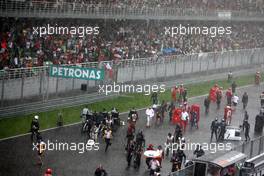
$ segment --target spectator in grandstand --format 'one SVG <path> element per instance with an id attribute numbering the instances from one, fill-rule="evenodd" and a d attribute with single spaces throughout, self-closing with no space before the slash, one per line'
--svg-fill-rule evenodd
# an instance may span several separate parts
<path id="1" fill-rule="evenodd" d="M 88 20 L 90 21 L 62 19 L 59 21 L 55 19 L 51 19 L 47 20 L 43 19 L 7 18 L 1 18 L 0 37 L 1 46 L 0 51 L 0 69 L 7 68 L 21 68 L 46 65 L 47 64 L 76 64 L 84 62 L 105 61 L 112 61 L 117 62 L 120 60 L 147 57 L 158 60 L 158 55 L 169 55 L 208 52 L 223 51 L 247 48 L 256 48 L 264 46 L 262 31 L 263 31 L 263 23 L 244 22 L 238 23 L 233 22 L 231 23 L 227 22 L 222 26 L 228 26 L 232 27 L 231 35 L 211 37 L 207 35 L 177 35 L 173 36 L 164 35 L 164 26 L 179 26 L 179 24 L 199 27 L 208 26 L 206 27 L 222 25 L 222 23 L 214 22 L 206 22 L 194 21 L 190 22 L 174 21 L 162 21 L 158 22 L 154 20 L 147 22 L 139 20 L 135 21 L 127 20 L 114 21 L 114 20 L 103 21 Z M 78 26 L 99 26 L 99 35 L 86 35 L 80 38 L 78 35 L 64 34 L 45 35 L 41 36 L 34 31 L 32 27 L 43 26 L 47 26 L 47 24 L 54 27 L 59 26 L 67 27 Z"/>
<path id="2" fill-rule="evenodd" d="M 98 1 L 84 0 L 60 0 L 58 1 L 53 0 L 49 1 L 45 1 L 41 3 L 34 1 L 24 2 L 27 3 L 23 6 L 29 6 L 32 8 L 39 8 L 65 10 L 71 10 L 75 12 L 79 11 L 83 12 L 92 10 L 94 12 L 95 10 L 98 11 L 98 9 L 104 7 L 108 7 L 120 9 L 126 8 L 127 9 L 131 9 L 136 8 L 142 11 L 153 10 L 157 8 L 178 8 L 182 9 L 187 8 L 195 13 L 196 11 L 209 10 L 241 10 L 251 12 L 258 12 L 263 13 L 264 4 L 262 0 L 251 1 L 247 1 L 239 0 L 230 2 L 230 1 L 205 0 L 179 0 L 175 1 L 169 0 L 155 0 L 141 1 L 135 0 L 123 1 L 119 0 L 111 1 L 96 0 Z"/>

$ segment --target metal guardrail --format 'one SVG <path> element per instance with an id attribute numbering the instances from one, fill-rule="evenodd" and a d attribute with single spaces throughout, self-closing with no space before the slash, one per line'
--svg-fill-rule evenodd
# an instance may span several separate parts
<path id="1" fill-rule="evenodd" d="M 67 108 L 74 107 L 82 105 L 85 105 L 109 99 L 120 96 L 119 94 L 113 93 L 107 95 L 95 93 L 91 94 L 84 94 L 77 96 L 71 97 L 67 97 L 54 99 L 36 102 L 23 104 L 15 106 L 0 108 L 0 119 L 3 118 L 13 117 L 17 115 L 27 115 L 36 112 L 45 112 L 54 110 L 58 108 Z"/>
<path id="2" fill-rule="evenodd" d="M 245 142 L 242 144 L 234 147 L 232 150 L 234 150 L 247 154 L 249 158 L 255 157 L 256 156 L 264 152 L 264 136 L 259 136 L 261 137 L 258 137 L 254 139 L 249 142 Z"/>
<path id="3" fill-rule="evenodd" d="M 3 117 L 8 117 L 6 118 L 18 115 L 25 114 L 23 115 L 30 114 L 36 112 L 42 112 L 60 107 L 72 107 L 84 104 L 94 103 L 92 102 L 100 101 L 106 97 L 100 94 L 94 93 L 96 94 L 92 94 L 88 93 L 90 94 L 81 94 L 81 95 L 66 97 L 68 96 L 54 98 L 52 99 L 49 98 L 50 96 L 46 94 L 46 95 L 37 101 L 32 101 L 25 103 L 19 103 L 19 101 L 17 101 L 18 103 L 14 105 L 4 106 L 5 107 L 0 107 L 0 118 Z M 176 81 L 179 85 L 182 84 L 187 85 L 199 83 L 206 82 L 213 80 L 219 80 L 225 78 L 226 78 L 226 73 L 223 73 L 219 74 L 214 74 L 206 76 L 201 77 L 203 78 L 196 77 L 185 79 L 184 78 L 178 79 Z M 251 69 L 240 71 L 242 70 L 233 72 L 235 76 L 236 75 L 244 76 L 245 75 L 253 74 L 255 70 L 256 69 L 252 68 Z M 175 86 L 175 80 L 170 80 L 172 81 L 159 82 L 159 84 L 165 84 L 167 89 L 169 89 Z M 113 94 L 110 95 L 107 95 L 107 97 L 112 97 L 116 96 Z M 115 94 L 118 96 L 122 96 L 123 95 Z"/>
<path id="4" fill-rule="evenodd" d="M 29 77 L 40 76 L 44 73 L 48 73 L 49 66 L 39 66 L 41 67 L 36 67 L 22 68 L 12 69 L 0 70 L 0 80 L 3 79 L 13 79 Z M 86 62 L 88 63 L 74 64 L 69 65 L 72 66 L 78 66 L 82 67 L 97 68 L 99 67 L 99 63 L 97 62 Z M 102 63 L 104 63 L 103 61 Z"/>
<path id="5" fill-rule="evenodd" d="M 263 51 L 264 53 L 264 48 L 257 48 L 253 49 L 247 49 L 231 51 L 219 52 L 200 53 L 185 55 L 179 55 L 165 56 L 153 57 L 145 58 L 133 59 L 121 60 L 117 62 L 112 61 L 94 62 L 90 62 L 71 65 L 72 66 L 76 66 L 94 68 L 104 68 L 103 64 L 110 63 L 111 67 L 113 68 L 117 68 L 138 67 L 143 67 L 147 65 L 161 64 L 170 63 L 174 62 L 176 60 L 180 60 L 191 59 L 195 60 L 204 55 L 213 59 L 220 54 L 224 55 L 227 54 L 231 54 L 236 52 L 251 53 L 255 51 Z M 47 75 L 49 66 L 42 66 L 40 67 L 21 68 L 15 69 L 0 70 L 0 80 L 4 79 L 8 80 L 9 79 L 13 79 L 29 77 L 40 76 L 45 73 L 46 73 Z"/>
<path id="6" fill-rule="evenodd" d="M 151 58 L 128 60 L 120 60 L 120 62 L 110 61 L 111 70 L 108 70 L 104 62 L 96 63 L 89 63 L 78 64 L 78 66 L 85 67 L 105 68 L 105 79 L 100 81 L 73 79 L 67 79 L 56 77 L 50 77 L 48 67 L 15 69 L 7 70 L 2 71 L 2 75 L 0 78 L 0 100 L 2 107 L 9 106 L 19 103 L 23 103 L 35 101 L 56 98 L 67 95 L 68 96 L 74 96 L 97 90 L 99 85 L 103 85 L 117 83 L 145 83 L 148 81 L 154 81 L 158 82 L 167 81 L 171 79 L 188 77 L 192 74 L 196 74 L 200 75 L 214 73 L 222 73 L 228 70 L 245 69 L 250 68 L 254 69 L 253 73 L 257 70 L 261 69 L 264 63 L 263 56 L 264 48 L 255 48 L 257 49 L 230 51 L 229 52 L 207 53 L 202 53 L 186 55 L 180 55 L 156 58 Z"/>
<path id="7" fill-rule="evenodd" d="M 5 0 L 0 2 L 0 14 L 5 15 L 9 13 L 13 13 L 17 15 L 24 14 L 61 14 L 65 17 L 71 17 L 72 14 L 79 15 L 79 17 L 83 17 L 83 15 L 98 15 L 108 18 L 111 16 L 127 17 L 128 16 L 147 16 L 151 18 L 156 17 L 182 17 L 186 16 L 197 17 L 214 17 L 218 18 L 220 13 L 230 13 L 232 18 L 240 17 L 248 18 L 252 18 L 252 17 L 260 19 L 264 17 L 263 13 L 253 11 L 249 11 L 219 10 L 191 9 L 189 8 L 183 9 L 175 7 L 134 7 L 127 5 L 118 6 L 108 5 L 103 4 L 99 5 L 93 4 L 85 5 L 78 3 L 70 3 L 64 2 L 59 5 L 53 2 L 33 1 L 32 3 L 28 2 L 10 1 Z"/>

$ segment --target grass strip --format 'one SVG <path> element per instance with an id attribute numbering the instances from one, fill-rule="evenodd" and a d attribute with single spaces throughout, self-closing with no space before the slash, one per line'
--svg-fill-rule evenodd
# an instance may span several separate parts
<path id="1" fill-rule="evenodd" d="M 39 120 L 40 122 L 41 130 L 56 127 L 57 117 L 59 112 L 62 112 L 63 116 L 64 124 L 70 124 L 75 123 L 80 121 L 80 113 L 85 105 L 67 108 L 60 108 L 50 111 L 46 112 L 34 113 L 28 115 L 24 115 L 7 118 L 0 119 L 0 139 L 22 134 L 29 132 L 31 121 L 35 114 L 37 114 L 40 116 Z M 93 103 L 88 105 L 89 108 L 96 112 L 102 111 L 103 108 L 109 110 L 113 107 L 118 108 L 119 112 L 124 112 L 128 111 L 132 107 L 139 108 L 143 108 L 151 105 L 150 96 L 144 95 L 141 93 L 134 93 L 132 94 L 126 94 L 127 96 L 114 97 L 110 99 L 99 102 Z M 230 82 L 229 84 L 225 78 L 220 80 L 216 80 L 199 83 L 185 85 L 188 90 L 188 98 L 192 97 L 207 94 L 212 86 L 217 83 L 217 84 L 225 89 L 230 88 Z M 254 84 L 254 75 L 241 76 L 234 78 L 238 86 L 243 86 L 247 85 Z M 163 93 L 159 94 L 159 101 L 165 100 L 167 101 L 171 100 L 171 93 L 169 89 Z M 262 78 L 264 75 L 262 73 Z"/>

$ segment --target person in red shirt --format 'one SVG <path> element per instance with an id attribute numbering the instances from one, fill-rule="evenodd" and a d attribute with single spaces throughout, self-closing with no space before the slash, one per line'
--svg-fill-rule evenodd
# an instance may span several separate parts
<path id="1" fill-rule="evenodd" d="M 126 135 L 127 139 L 127 141 L 126 150 L 131 140 L 135 139 L 134 138 L 135 127 L 133 123 L 129 122 L 128 124 L 127 133 L 127 137 Z"/>
<path id="2" fill-rule="evenodd" d="M 174 88 L 173 87 L 171 93 L 172 99 L 175 103 L 177 99 L 176 100 L 177 96 L 177 89 L 178 89 L 176 85 Z"/>
<path id="3" fill-rule="evenodd" d="M 219 89 L 217 84 L 215 84 L 214 87 L 213 86 L 210 90 L 210 99 L 212 102 L 216 102 L 217 98 L 216 100 L 216 94 Z"/>
<path id="4" fill-rule="evenodd" d="M 178 108 L 174 108 L 173 112 L 172 123 L 175 124 L 181 124 L 181 115 L 182 109 Z"/>
<path id="5" fill-rule="evenodd" d="M 227 103 L 227 105 L 231 106 L 232 95 L 232 91 L 231 88 L 229 88 L 226 93 Z"/>

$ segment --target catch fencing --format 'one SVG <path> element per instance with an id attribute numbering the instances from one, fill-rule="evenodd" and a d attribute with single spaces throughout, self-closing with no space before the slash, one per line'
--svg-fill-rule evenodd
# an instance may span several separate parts
<path id="1" fill-rule="evenodd" d="M 76 65 L 80 67 L 97 68 L 101 68 L 105 69 L 105 79 L 101 81 L 87 80 L 79 80 L 81 79 L 50 77 L 49 74 L 49 66 L 41 67 L 4 70 L 0 71 L 0 98 L 2 107 L 12 105 L 12 103 L 33 102 L 41 99 L 44 101 L 53 98 L 85 94 L 98 91 L 98 85 L 117 83 L 139 83 L 167 81 L 168 80 L 176 79 L 177 77 L 184 78 L 190 75 L 218 73 L 222 73 L 229 70 L 245 68 L 252 68 L 264 64 L 264 48 L 257 48 L 259 49 L 254 49 L 231 51 L 211 53 L 201 53 L 188 55 L 162 56 L 149 58 L 129 60 L 121 60 L 117 62 L 99 62 L 87 63 Z"/>
<path id="2" fill-rule="evenodd" d="M 131 5 L 127 5 L 115 6 L 117 5 L 91 4 L 87 5 L 80 3 L 74 2 L 76 3 L 63 2 L 59 3 L 43 1 L 16 1 L 2 0 L 0 3 L 0 16 L 21 17 L 31 17 L 64 18 L 86 18 L 99 19 L 97 18 L 106 19 L 153 19 L 182 20 L 190 19 L 193 20 L 236 20 L 251 21 L 249 20 L 258 21 L 263 21 L 263 12 L 246 11 L 241 10 L 237 11 L 233 10 L 214 10 L 198 8 L 187 8 L 183 9 L 178 7 L 164 7 L 150 6 L 134 7 Z"/>

